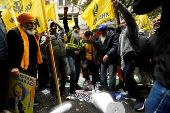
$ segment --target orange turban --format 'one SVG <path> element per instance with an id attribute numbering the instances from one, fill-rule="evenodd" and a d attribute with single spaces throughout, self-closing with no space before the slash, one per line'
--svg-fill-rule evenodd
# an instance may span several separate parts
<path id="1" fill-rule="evenodd" d="M 28 12 L 24 12 L 19 14 L 17 19 L 20 24 L 25 23 L 29 21 L 34 21 L 34 17 L 33 14 L 32 14 Z"/>

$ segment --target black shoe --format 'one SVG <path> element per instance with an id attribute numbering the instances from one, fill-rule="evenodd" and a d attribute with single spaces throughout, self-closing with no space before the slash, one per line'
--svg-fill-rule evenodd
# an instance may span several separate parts
<path id="1" fill-rule="evenodd" d="M 77 84 L 75 87 L 75 89 L 79 90 L 84 89 Z"/>
<path id="2" fill-rule="evenodd" d="M 40 101 L 39 101 L 35 99 L 34 100 L 34 104 L 32 105 L 39 105 Z"/>
<path id="3" fill-rule="evenodd" d="M 56 101 L 56 97 L 57 99 L 56 95 L 53 95 L 49 98 L 51 99 L 49 100 Z"/>
<path id="4" fill-rule="evenodd" d="M 64 91 L 60 93 L 62 95 L 60 96 L 65 96 L 66 97 L 70 95 Z"/>
<path id="5" fill-rule="evenodd" d="M 75 90 L 74 89 L 70 89 L 70 94 L 75 94 Z"/>

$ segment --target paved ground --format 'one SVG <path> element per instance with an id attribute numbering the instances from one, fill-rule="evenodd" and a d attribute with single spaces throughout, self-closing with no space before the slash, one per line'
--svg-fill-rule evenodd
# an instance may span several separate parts
<path id="1" fill-rule="evenodd" d="M 36 95 L 36 99 L 40 101 L 40 104 L 36 106 L 34 106 L 33 111 L 33 113 L 49 113 L 51 109 L 57 106 L 58 104 L 59 106 L 58 99 L 55 101 L 50 100 L 50 95 L 51 97 L 50 93 L 46 95 L 41 92 L 41 90 L 40 90 L 38 91 L 37 91 Z M 89 102 L 80 102 L 79 100 L 75 100 L 71 101 L 70 100 L 66 100 L 65 97 L 62 96 L 61 99 L 63 104 L 67 102 L 71 102 L 72 106 L 70 110 L 67 112 L 65 113 L 103 113 L 91 103 Z M 123 99 L 119 100 L 119 101 L 114 98 L 113 97 L 114 101 L 121 102 L 122 102 L 125 108 L 125 113 L 136 113 L 138 112 L 134 110 L 135 101 L 131 100 L 127 100 Z M 150 88 L 144 87 L 141 86 L 140 88 L 141 90 L 144 94 L 147 99 L 148 93 L 149 95 Z M 66 90 L 66 92 L 69 92 L 69 87 L 67 87 Z M 141 113 L 144 113 L 144 111 L 141 111 Z"/>

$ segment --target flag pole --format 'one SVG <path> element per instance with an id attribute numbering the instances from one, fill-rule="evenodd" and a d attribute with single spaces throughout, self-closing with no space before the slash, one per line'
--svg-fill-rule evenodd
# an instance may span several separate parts
<path id="1" fill-rule="evenodd" d="M 52 65 L 54 76 L 55 81 L 56 85 L 57 94 L 58 98 L 59 104 L 61 104 L 62 107 L 62 105 L 60 93 L 58 82 L 57 78 L 59 78 L 57 76 L 55 64 L 54 59 L 52 45 L 50 40 L 49 43 L 49 48 L 50 54 Z M 45 5 L 44 0 L 41 0 L 41 1 L 43 4 L 42 8 L 43 6 L 43 10 L 44 16 L 46 16 L 45 7 Z M 46 27 L 47 35 L 51 35 L 50 34 L 48 30 L 48 25 L 46 22 Z M 44 17 L 45 21 L 48 22 L 47 18 Z"/>

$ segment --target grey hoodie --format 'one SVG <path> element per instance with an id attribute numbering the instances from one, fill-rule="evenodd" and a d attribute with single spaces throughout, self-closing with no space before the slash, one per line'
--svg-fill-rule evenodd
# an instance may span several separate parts
<path id="1" fill-rule="evenodd" d="M 51 32 L 50 34 L 51 36 L 52 41 L 51 39 L 52 46 L 54 57 L 61 57 L 66 55 L 66 52 L 64 43 L 62 39 L 61 39 L 63 35 L 64 37 L 64 30 L 62 26 L 57 23 L 55 24 L 59 27 L 60 31 L 57 33 L 58 32 L 54 33 Z M 48 42 L 44 47 L 45 48 L 41 48 L 42 53 L 42 57 L 47 58 L 48 58 L 49 53 L 48 55 L 49 50 L 48 52 L 49 49 L 48 46 Z M 46 37 L 47 34 L 46 34 L 42 36 L 41 40 L 40 45 L 45 43 Z"/>
<path id="2" fill-rule="evenodd" d="M 126 55 L 131 52 L 132 53 L 137 56 L 139 52 L 137 44 L 138 32 L 138 27 L 135 21 L 135 20 L 132 15 L 124 5 L 119 2 L 118 6 L 117 4 L 117 9 L 122 13 L 123 17 L 126 22 L 127 26 L 124 28 L 123 28 L 119 38 L 119 49 L 121 60 L 121 68 L 123 69 L 125 65 L 124 63 L 124 59 L 125 55 Z"/>

